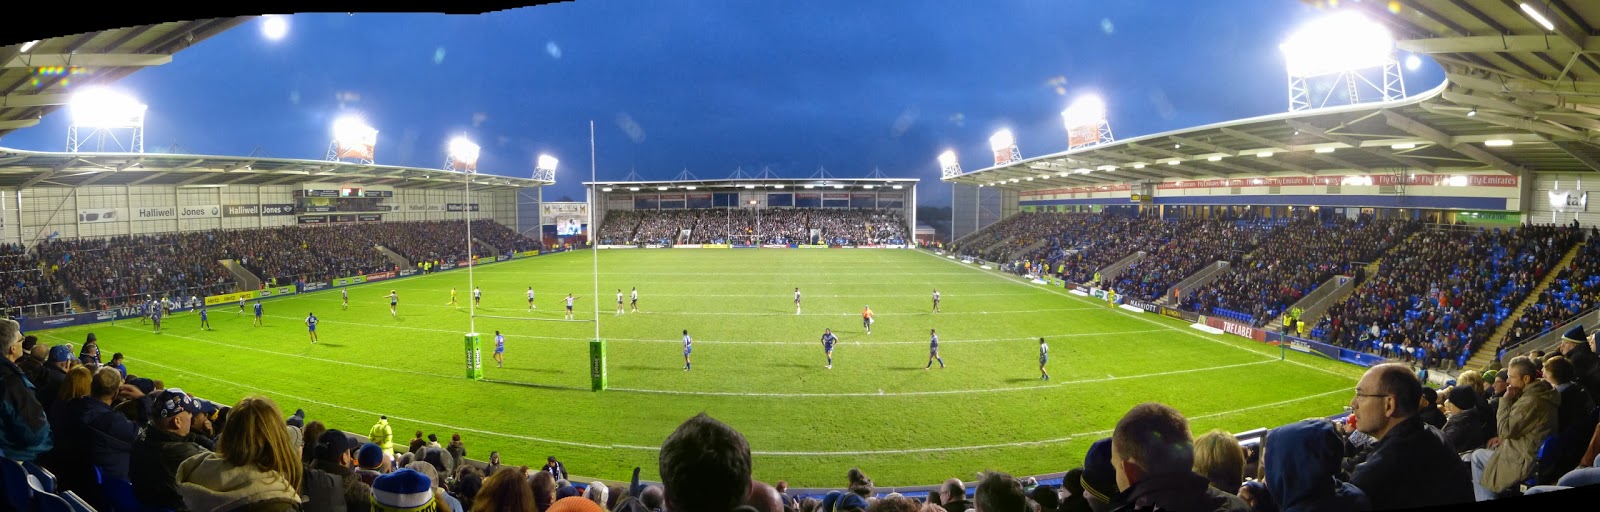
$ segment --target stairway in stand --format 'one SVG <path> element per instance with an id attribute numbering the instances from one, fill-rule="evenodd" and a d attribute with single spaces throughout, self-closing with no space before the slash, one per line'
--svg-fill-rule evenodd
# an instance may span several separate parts
<path id="1" fill-rule="evenodd" d="M 1509 331 L 1528 308 L 1537 303 L 1540 296 L 1555 280 L 1560 271 L 1567 268 L 1585 245 L 1581 240 L 1556 264 L 1549 270 L 1547 274 L 1530 292 L 1527 296 L 1497 328 L 1483 346 L 1480 346 L 1468 361 L 1464 368 L 1480 371 L 1486 370 L 1497 354 L 1496 348 L 1501 338 Z"/>

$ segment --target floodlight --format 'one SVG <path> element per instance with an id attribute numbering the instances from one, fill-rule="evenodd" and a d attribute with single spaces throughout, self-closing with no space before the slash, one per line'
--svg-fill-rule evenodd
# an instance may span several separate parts
<path id="1" fill-rule="evenodd" d="M 76 126 L 95 128 L 135 128 L 143 126 L 147 105 L 142 104 L 130 96 L 104 87 L 92 87 L 81 90 L 72 97 L 70 106 L 73 122 Z"/>
<path id="2" fill-rule="evenodd" d="M 1315 150 L 1316 153 L 1331 153 L 1335 151 L 1335 148 L 1331 147 L 1322 147 Z"/>
<path id="3" fill-rule="evenodd" d="M 451 168 L 455 170 L 476 171 L 476 165 L 480 152 L 480 147 L 472 142 L 464 136 L 458 136 L 449 141 L 449 159 Z"/>
<path id="4" fill-rule="evenodd" d="M 874 186 L 869 184 L 870 185 L 864 185 L 864 189 L 866 189 L 870 190 L 874 188 Z"/>
<path id="5" fill-rule="evenodd" d="M 1074 101 L 1062 114 L 1069 130 L 1097 124 L 1105 120 L 1106 116 L 1106 108 L 1102 99 L 1096 95 L 1085 95 Z"/>
<path id="6" fill-rule="evenodd" d="M 1554 26 L 1550 20 L 1542 13 L 1541 13 L 1528 3 L 1522 2 L 1520 5 L 1520 9 L 1526 13 L 1548 31 L 1554 31 Z"/>
<path id="7" fill-rule="evenodd" d="M 775 189 L 783 189 L 784 187 L 784 185 L 779 184 L 774 186 Z"/>
<path id="8" fill-rule="evenodd" d="M 1173 165 L 1174 166 L 1179 164 L 1180 160 L 1175 159 L 1168 162 L 1169 165 Z"/>
<path id="9" fill-rule="evenodd" d="M 637 187 L 630 187 L 629 190 L 632 191 L 636 191 L 634 192 L 641 190 Z"/>
<path id="10" fill-rule="evenodd" d="M 1002 129 L 994 134 L 990 139 L 991 149 L 998 152 L 1009 148 L 1015 144 L 1015 140 L 1012 132 L 1008 129 Z"/>
<path id="11" fill-rule="evenodd" d="M 1263 158 L 1268 158 L 1274 155 L 1275 154 L 1271 151 L 1263 151 L 1259 153 L 1258 152 L 1257 156 Z"/>
<path id="12" fill-rule="evenodd" d="M 659 191 L 666 191 L 670 188 L 667 186 L 658 186 L 657 189 Z"/>
<path id="13" fill-rule="evenodd" d="M 613 190 L 613 188 L 609 187 L 606 187 L 602 188 L 603 193 L 604 192 L 612 192 Z"/>
<path id="14" fill-rule="evenodd" d="M 1214 162 L 1222 160 L 1222 156 L 1212 156 L 1208 158 L 1208 161 Z"/>
<path id="15" fill-rule="evenodd" d="M 1134 169 L 1142 169 L 1144 168 L 1146 164 L 1142 163 L 1135 163 L 1133 166 Z"/>
<path id="16" fill-rule="evenodd" d="M 555 158 L 546 154 L 540 154 L 537 160 L 537 168 L 552 171 L 556 170 L 558 163 L 558 159 Z"/>
<path id="17" fill-rule="evenodd" d="M 1416 147 L 1416 143 L 1399 143 L 1391 146 L 1392 149 L 1399 150 L 1412 149 Z"/>
<path id="18" fill-rule="evenodd" d="M 1492 139 L 1484 142 L 1484 145 L 1494 147 L 1500 147 L 1509 146 L 1513 145 L 1513 141 L 1508 139 Z"/>
<path id="19" fill-rule="evenodd" d="M 695 186 L 685 186 L 687 187 L 683 187 L 687 190 L 695 190 L 698 188 Z"/>
<path id="20" fill-rule="evenodd" d="M 366 125 L 358 116 L 344 116 L 335 121 L 333 128 L 335 140 L 347 145 L 370 144 L 375 140 L 377 130 Z"/>
<path id="21" fill-rule="evenodd" d="M 279 15 L 268 15 L 263 18 L 262 31 L 264 36 L 270 40 L 276 41 L 282 39 L 286 34 L 288 30 L 288 23 L 286 17 Z"/>
<path id="22" fill-rule="evenodd" d="M 903 186 L 898 184 L 893 186 L 893 189 L 898 190 L 903 189 Z"/>
<path id="23" fill-rule="evenodd" d="M 1343 10 L 1314 21 L 1292 35 L 1280 48 L 1285 54 L 1290 76 L 1312 77 L 1383 66 L 1393 60 L 1394 40 L 1388 28 L 1352 10 Z"/>
<path id="24" fill-rule="evenodd" d="M 949 167 L 957 164 L 957 157 L 953 150 L 947 150 L 939 155 L 938 159 L 942 167 Z"/>
<path id="25" fill-rule="evenodd" d="M 24 53 L 28 52 L 32 48 L 41 41 L 37 40 L 34 40 L 22 44 L 20 51 L 18 52 Z"/>

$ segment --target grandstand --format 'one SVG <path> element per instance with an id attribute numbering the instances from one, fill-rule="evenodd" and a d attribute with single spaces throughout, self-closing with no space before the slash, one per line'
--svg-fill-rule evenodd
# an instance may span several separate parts
<path id="1" fill-rule="evenodd" d="M 1405 50 L 1432 55 L 1447 66 L 1448 80 L 1412 98 L 1305 110 L 1126 139 L 1100 140 L 971 172 L 945 172 L 956 187 L 957 241 L 915 244 L 917 179 L 739 178 L 590 181 L 587 202 L 543 202 L 538 189 L 551 182 L 349 162 L 142 153 L 0 152 L 0 270 L 17 286 L 0 289 L 9 315 L 39 343 L 78 342 L 89 328 L 145 353 L 131 353 L 126 383 L 144 394 L 176 384 L 217 394 L 273 394 L 283 417 L 296 408 L 317 408 L 292 423 L 316 421 L 362 436 L 381 410 L 394 422 L 395 464 L 421 463 L 446 481 L 442 492 L 471 506 L 470 482 L 522 477 L 547 452 L 601 477 L 562 476 L 562 494 L 599 484 L 614 498 L 628 490 L 627 467 L 644 467 L 643 485 L 669 476 L 650 474 L 673 443 L 711 442 L 715 435 L 668 435 L 687 416 L 710 408 L 752 440 L 748 446 L 676 446 L 744 461 L 734 481 L 791 473 L 793 500 L 761 511 L 911 509 L 923 504 L 892 499 L 944 500 L 950 512 L 993 501 L 997 486 L 967 472 L 980 464 L 1032 473 L 1043 494 L 1028 486 L 1027 508 L 1048 512 L 1049 492 L 1111 478 L 1111 492 L 1055 496 L 1087 507 L 1086 495 L 1119 498 L 1109 454 L 1091 448 L 1135 402 L 1165 402 L 1187 416 L 1195 438 L 1207 429 L 1252 458 L 1209 492 L 1228 504 L 1268 510 L 1234 495 L 1242 476 L 1266 477 L 1272 490 L 1288 485 L 1265 460 L 1269 432 L 1333 432 L 1362 452 L 1350 458 L 1342 442 L 1276 443 L 1274 461 L 1309 458 L 1340 467 L 1322 482 L 1347 482 L 1380 508 L 1462 504 L 1474 448 L 1485 448 L 1489 435 L 1450 453 L 1393 452 L 1440 438 L 1419 426 L 1427 412 L 1383 426 L 1418 425 L 1401 441 L 1373 440 L 1373 426 L 1408 408 L 1388 405 L 1421 389 L 1381 388 L 1351 392 L 1368 368 L 1390 361 L 1424 371 L 1418 380 L 1459 409 L 1457 391 L 1471 391 L 1468 410 L 1491 417 L 1514 399 L 1455 377 L 1485 369 L 1510 373 L 1511 356 L 1552 349 L 1568 328 L 1597 317 L 1597 215 L 1587 210 L 1587 186 L 1567 186 L 1600 169 L 1599 113 L 1587 105 L 1600 82 L 1600 60 L 1587 51 L 1596 5 L 1545 1 L 1548 30 L 1508 3 L 1472 0 L 1401 9 L 1348 5 L 1394 27 Z M 558 296 L 595 281 L 594 316 L 531 327 L 512 321 L 492 325 L 513 332 L 513 361 L 505 373 L 460 377 L 460 323 L 481 317 L 439 304 L 459 273 L 440 272 L 495 263 L 481 270 L 493 313 L 520 312 L 522 286 L 530 286 L 527 320 L 533 313 L 533 285 L 549 310 Z M 359 297 L 323 334 L 334 339 L 307 349 L 299 310 L 267 319 L 295 331 L 243 330 L 245 319 L 223 319 L 225 334 L 133 332 L 141 297 L 170 297 L 179 313 L 196 305 L 272 297 L 268 307 L 333 309 L 337 287 Z M 19 450 L 4 453 L 7 484 L 28 480 L 36 501 L 59 495 L 126 507 L 137 477 L 119 488 L 101 467 Z M 1499 431 L 1501 451 L 1531 447 L 1540 471 L 1514 478 L 1499 496 L 1533 494 L 1579 463 L 1555 461 L 1588 450 L 1590 424 L 1564 422 L 1543 438 Z M 841 343 L 841 368 L 821 371 L 813 326 L 856 319 L 869 296 L 886 324 Z M 946 287 L 947 379 L 921 365 L 930 284 Z M 1048 331 L 1062 383 L 1034 383 L 1035 338 Z M 389 319 L 377 289 L 399 289 L 427 312 Z M 614 251 L 609 249 L 924 248 L 917 251 Z M 639 319 L 622 315 L 622 293 L 641 283 L 650 309 Z M 423 433 L 458 431 L 517 459 L 441 439 L 434 446 Z M 678 371 L 678 331 L 696 334 L 695 370 Z M 825 289 L 789 316 L 788 287 L 817 282 Z M 556 477 L 529 476 L 544 511 L 556 495 Z M 118 406 L 139 420 L 151 414 L 148 398 Z M 1385 482 L 1362 479 L 1405 456 Z M 614 394 L 606 390 L 606 357 L 616 362 Z M 1176 468 L 1185 477 L 1211 479 L 1200 468 Z M 1349 426 L 1297 422 L 1310 414 Z M 895 476 L 876 486 L 861 471 Z"/>
<path id="2" fill-rule="evenodd" d="M 911 247 L 915 244 L 910 227 L 916 224 L 916 179 L 886 177 L 847 179 L 822 177 L 811 179 L 788 179 L 768 176 L 759 178 L 735 178 L 715 180 L 636 181 L 606 181 L 586 182 L 595 206 L 595 218 L 603 219 L 597 236 L 600 248 L 725 246 L 739 248 L 820 246 L 876 247 L 880 246 Z"/>

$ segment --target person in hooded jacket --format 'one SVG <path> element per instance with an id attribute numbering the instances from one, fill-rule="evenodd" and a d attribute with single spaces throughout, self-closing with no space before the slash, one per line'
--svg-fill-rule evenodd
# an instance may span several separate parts
<path id="1" fill-rule="evenodd" d="M 1308 419 L 1273 429 L 1262 452 L 1267 488 L 1282 512 L 1363 511 L 1372 509 L 1366 494 L 1354 485 L 1337 479 L 1345 447 L 1345 441 L 1331 421 L 1324 419 Z"/>
<path id="2" fill-rule="evenodd" d="M 1443 408 L 1448 418 L 1442 432 L 1448 444 L 1458 453 L 1466 453 L 1481 447 L 1487 442 L 1485 423 L 1491 421 L 1479 406 L 1477 399 L 1478 395 L 1471 387 L 1457 385 L 1446 390 Z"/>
<path id="3" fill-rule="evenodd" d="M 186 459 L 178 467 L 174 475 L 183 504 L 192 512 L 278 512 L 303 510 L 302 497 L 298 492 L 304 473 L 304 467 L 294 451 L 284 417 L 276 404 L 265 396 L 245 397 L 233 407 L 220 435 L 216 452 L 205 452 Z"/>
<path id="4" fill-rule="evenodd" d="M 1472 484 L 1477 501 L 1493 500 L 1501 493 L 1511 490 L 1534 474 L 1538 449 L 1555 430 L 1560 396 L 1549 383 L 1537 377 L 1538 366 L 1525 356 L 1517 356 L 1507 364 L 1509 387 L 1499 407 L 1496 419 L 1499 437 L 1489 440 L 1489 448 L 1477 450 L 1468 456 L 1473 475 Z"/>
<path id="5" fill-rule="evenodd" d="M 1123 504 L 1116 512 L 1172 511 L 1177 512 L 1250 512 L 1250 506 L 1229 492 L 1213 488 L 1208 479 L 1193 472 L 1193 442 L 1186 419 L 1177 410 L 1160 403 L 1150 402 L 1135 406 L 1117 424 L 1113 432 L 1111 447 L 1111 459 L 1120 493 L 1117 497 Z"/>
<path id="6" fill-rule="evenodd" d="M 1571 362 L 1575 372 L 1575 380 L 1585 388 L 1594 402 L 1600 405 L 1600 358 L 1593 349 L 1592 334 L 1586 333 L 1582 325 L 1578 325 L 1566 333 L 1560 340 L 1557 347 L 1559 352 Z"/>

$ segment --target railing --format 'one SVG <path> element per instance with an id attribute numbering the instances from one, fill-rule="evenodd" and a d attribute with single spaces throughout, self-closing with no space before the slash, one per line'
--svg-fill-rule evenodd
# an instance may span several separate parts
<path id="1" fill-rule="evenodd" d="M 70 302 L 66 301 L 33 304 L 22 306 L 11 306 L 0 309 L 0 311 L 6 318 L 15 318 L 23 316 L 33 317 L 48 316 L 65 313 L 70 307 Z"/>
<path id="2" fill-rule="evenodd" d="M 1548 342 L 1561 336 L 1575 324 L 1581 323 L 1586 318 L 1590 318 L 1600 315 L 1600 307 L 1595 307 L 1573 316 L 1567 318 L 1557 323 L 1553 323 L 1554 327 L 1540 332 L 1499 348 L 1497 357 L 1505 355 L 1517 355 L 1539 349 Z"/>

